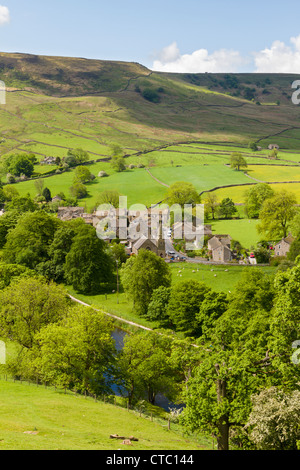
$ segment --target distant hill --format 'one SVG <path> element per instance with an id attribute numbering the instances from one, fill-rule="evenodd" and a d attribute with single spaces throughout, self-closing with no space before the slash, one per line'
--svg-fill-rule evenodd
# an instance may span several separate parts
<path id="1" fill-rule="evenodd" d="M 85 127 L 89 121 L 89 136 L 94 135 L 104 146 L 117 142 L 130 150 L 143 151 L 159 147 L 164 144 L 189 141 L 230 142 L 246 145 L 252 140 L 266 144 L 274 141 L 284 148 L 300 148 L 299 108 L 291 103 L 291 85 L 296 76 L 291 74 L 177 74 L 154 72 L 137 63 L 106 61 L 77 58 L 37 56 L 38 55 L 0 53 L 0 79 L 5 82 L 9 93 L 6 107 L 0 107 L 0 131 L 7 141 L 1 153 L 7 153 L 12 147 L 9 137 L 22 141 L 32 140 L 33 122 L 42 127 L 44 121 L 54 134 L 56 128 L 61 130 L 82 128 L 83 118 Z M 67 114 L 74 116 L 71 122 L 66 120 Z"/>

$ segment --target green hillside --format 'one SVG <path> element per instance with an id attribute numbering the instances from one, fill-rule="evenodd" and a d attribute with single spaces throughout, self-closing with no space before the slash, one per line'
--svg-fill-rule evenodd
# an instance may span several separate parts
<path id="1" fill-rule="evenodd" d="M 169 74 L 152 72 L 139 64 L 122 62 L 101 61 L 77 58 L 53 57 L 0 53 L 0 79 L 4 81 L 8 89 L 7 105 L 0 107 L 1 124 L 0 132 L 6 141 L 1 145 L 2 154 L 14 148 L 23 147 L 30 141 L 39 146 L 36 150 L 41 154 L 59 152 L 64 147 L 84 145 L 96 155 L 107 155 L 107 144 L 117 141 L 129 152 L 152 149 L 171 142 L 201 141 L 228 142 L 247 144 L 249 140 L 258 140 L 265 144 L 271 139 L 287 148 L 300 148 L 298 107 L 291 103 L 293 75 L 237 74 Z"/>
<path id="2" fill-rule="evenodd" d="M 0 432 L 0 450 L 9 450 L 130 450 L 134 451 L 145 450 L 199 450 L 211 449 L 212 441 L 203 437 L 199 440 L 183 436 L 178 426 L 172 425 L 169 431 L 167 426 L 168 422 L 158 418 L 153 411 L 153 422 L 147 417 L 131 410 L 99 401 L 68 393 L 31 384 L 5 381 L 0 379 L 0 407 L 1 411 Z M 111 439 L 111 434 L 127 437 L 132 436 L 139 440 L 129 445 L 122 444 L 123 440 Z"/>
<path id="3" fill-rule="evenodd" d="M 6 83 L 7 90 L 6 105 L 0 105 L 0 166 L 7 156 L 19 152 L 34 153 L 39 161 L 35 168 L 35 177 L 46 176 L 45 184 L 54 196 L 62 191 L 68 196 L 74 175 L 72 169 L 61 174 L 57 167 L 39 164 L 47 156 L 65 158 L 69 149 L 83 148 L 90 154 L 90 170 L 97 178 L 87 185 L 88 196 L 78 201 L 90 211 L 95 207 L 99 193 L 107 189 L 113 189 L 128 197 L 128 204 L 141 203 L 148 206 L 164 200 L 168 186 L 177 181 L 191 181 L 200 193 L 215 189 L 218 195 L 232 197 L 235 203 L 242 203 L 245 188 L 259 180 L 280 183 L 299 198 L 298 169 L 282 172 L 280 165 L 300 165 L 300 131 L 298 107 L 291 103 L 293 74 L 174 74 L 153 72 L 136 63 L 91 60 L 80 58 L 54 57 L 0 53 L 0 79 Z M 120 145 L 126 157 L 126 164 L 147 167 L 128 169 L 120 174 L 112 169 L 110 163 L 112 143 Z M 248 162 L 247 176 L 228 167 L 231 153 L 237 150 L 242 153 Z M 33 198 L 37 195 L 34 180 L 16 183 L 16 187 L 21 195 L 29 193 Z M 268 143 L 275 143 L 281 146 L 277 160 L 269 160 Z M 254 153 L 248 147 L 249 141 L 256 141 L 263 149 Z M 106 171 L 109 178 L 98 178 L 99 171 Z M 6 172 L 2 171 L 2 181 L 6 182 Z M 262 166 L 255 169 L 249 166 L 253 164 Z M 272 165 L 274 170 L 265 170 Z M 228 186 L 219 190 L 219 186 Z M 292 178 L 296 183 L 289 183 Z"/>

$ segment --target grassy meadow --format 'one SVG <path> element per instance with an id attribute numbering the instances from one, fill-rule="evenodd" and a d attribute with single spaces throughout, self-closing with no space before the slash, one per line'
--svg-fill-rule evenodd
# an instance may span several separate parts
<path id="1" fill-rule="evenodd" d="M 32 384 L 8 381 L 2 376 L 0 383 L 0 407 L 1 411 L 0 428 L 0 450 L 130 450 L 134 451 L 147 450 L 207 450 L 212 448 L 212 439 L 204 437 L 195 438 L 182 435 L 182 431 L 177 425 L 168 430 L 166 421 L 156 419 L 156 413 L 162 413 L 152 408 L 154 419 L 152 423 L 149 418 L 132 411 L 128 411 L 124 408 L 88 398 L 52 389 Z M 127 437 L 133 436 L 138 439 L 129 447 L 122 444 L 122 440 L 110 439 L 110 434 L 116 434 Z"/>

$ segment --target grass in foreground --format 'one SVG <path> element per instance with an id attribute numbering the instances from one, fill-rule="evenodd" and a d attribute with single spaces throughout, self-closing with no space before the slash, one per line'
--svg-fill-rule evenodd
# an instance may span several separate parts
<path id="1" fill-rule="evenodd" d="M 158 423 L 133 412 L 110 404 L 106 404 L 82 397 L 45 388 L 41 386 L 30 385 L 0 380 L 0 450 L 134 450 L 207 450 L 212 448 L 212 441 L 204 437 L 200 442 L 183 436 L 181 431 L 172 431 L 172 423 L 170 430 Z M 127 437 L 133 436 L 137 438 L 139 442 L 132 442 L 131 446 L 123 445 L 121 440 L 109 439 L 110 434 L 116 434 Z M 38 434 L 28 434 L 28 432 L 35 432 Z"/>

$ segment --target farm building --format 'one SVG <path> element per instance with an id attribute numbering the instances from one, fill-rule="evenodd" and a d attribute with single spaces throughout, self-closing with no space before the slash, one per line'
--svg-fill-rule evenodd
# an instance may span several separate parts
<path id="1" fill-rule="evenodd" d="M 279 145 L 275 144 L 269 144 L 268 147 L 269 150 L 273 150 L 274 149 L 279 150 Z"/>
<path id="2" fill-rule="evenodd" d="M 283 238 L 276 244 L 274 248 L 274 252 L 276 256 L 286 256 L 290 249 L 290 247 L 294 239 L 290 233 L 289 233 L 287 237 Z"/>
<path id="3" fill-rule="evenodd" d="M 49 156 L 47 157 L 46 157 L 40 162 L 41 164 L 50 165 L 55 165 L 56 163 L 56 157 L 53 157 Z"/>

